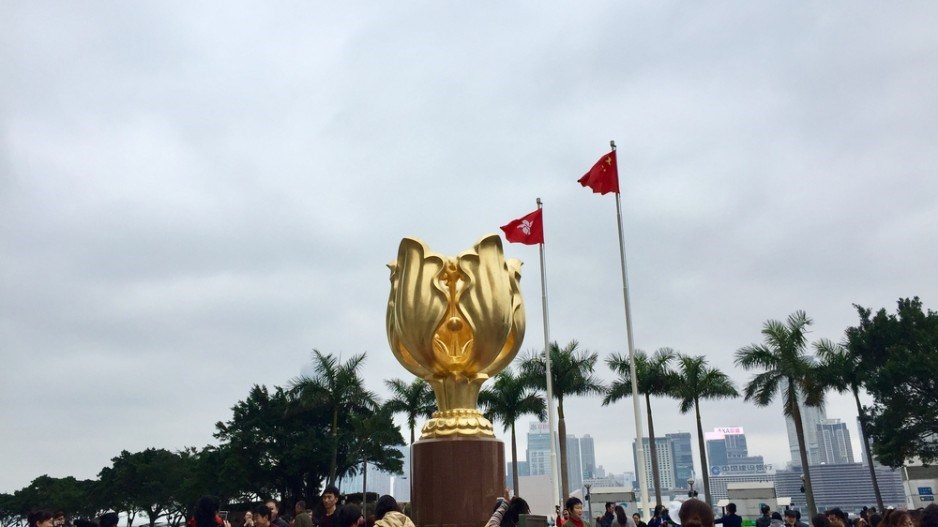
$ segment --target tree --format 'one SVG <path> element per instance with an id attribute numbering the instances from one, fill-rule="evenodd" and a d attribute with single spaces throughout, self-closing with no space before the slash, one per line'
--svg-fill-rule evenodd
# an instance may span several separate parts
<path id="1" fill-rule="evenodd" d="M 530 392 L 530 385 L 525 383 L 521 377 L 515 375 L 510 368 L 502 371 L 495 378 L 494 383 L 481 391 L 479 397 L 479 402 L 487 419 L 500 421 L 506 431 L 510 430 L 512 460 L 512 478 L 514 494 L 519 496 L 518 454 L 517 450 L 515 422 L 525 415 L 533 415 L 543 422 L 546 416 L 546 406 L 544 400 L 535 393 Z"/>
<path id="2" fill-rule="evenodd" d="M 349 451 L 357 455 L 354 459 L 361 463 L 363 508 L 367 507 L 367 501 L 368 497 L 366 492 L 368 464 L 389 473 L 401 473 L 403 469 L 403 455 L 398 449 L 388 447 L 402 446 L 404 442 L 399 429 L 393 422 L 393 410 L 387 404 L 379 406 L 373 413 L 356 413 L 351 421 L 349 442 Z M 347 475 L 353 475 L 358 472 L 357 463 L 350 463 L 344 470 L 340 470 L 340 474 Z M 347 458 L 352 461 L 352 455 Z"/>
<path id="3" fill-rule="evenodd" d="M 861 365 L 858 356 L 852 354 L 843 346 L 827 339 L 822 339 L 814 344 L 819 363 L 819 374 L 820 384 L 839 393 L 851 392 L 854 397 L 862 436 L 861 441 L 868 460 L 868 467 L 874 492 L 879 510 L 883 510 L 884 506 L 873 462 L 872 454 L 868 439 L 867 418 L 859 397 L 860 387 L 866 382 L 867 372 Z"/>
<path id="4" fill-rule="evenodd" d="M 391 391 L 393 397 L 385 403 L 394 413 L 404 413 L 407 417 L 407 421 L 410 431 L 410 444 L 415 443 L 415 434 L 416 422 L 418 418 L 430 418 L 436 409 L 436 403 L 433 391 L 429 384 L 422 379 L 416 378 L 410 385 L 399 379 L 384 380 L 386 385 Z"/>
<path id="5" fill-rule="evenodd" d="M 299 408 L 321 408 L 327 410 L 332 418 L 329 427 L 332 443 L 327 484 L 334 484 L 338 474 L 339 433 L 341 426 L 347 424 L 355 411 L 367 411 L 376 407 L 376 398 L 374 394 L 364 389 L 359 370 L 366 354 L 353 355 L 349 360 L 342 364 L 333 355 L 314 350 L 313 359 L 314 372 L 312 377 L 303 376 L 293 381 L 290 392 Z"/>
<path id="6" fill-rule="evenodd" d="M 760 369 L 764 371 L 755 375 L 745 387 L 745 401 L 752 401 L 759 406 L 768 406 L 777 395 L 781 394 L 785 416 L 791 417 L 795 426 L 804 478 L 805 493 L 811 518 L 818 513 L 812 488 L 810 471 L 799 402 L 803 399 L 804 405 L 817 407 L 822 405 L 824 393 L 818 382 L 817 369 L 805 354 L 807 328 L 813 321 L 801 310 L 790 315 L 785 323 L 775 320 L 766 321 L 761 332 L 764 337 L 764 343 L 741 347 L 736 353 L 735 363 L 747 370 Z"/>
<path id="7" fill-rule="evenodd" d="M 919 297 L 912 298 L 898 299 L 896 314 L 889 314 L 882 308 L 874 316 L 871 310 L 855 305 L 860 318 L 859 324 L 846 330 L 846 347 L 850 354 L 859 360 L 859 368 L 868 374 L 864 387 L 873 398 L 874 404 L 868 410 L 867 427 L 877 459 L 888 466 L 899 467 L 907 460 L 918 457 L 924 464 L 938 462 L 938 388 L 935 381 L 938 376 L 938 312 L 924 309 Z"/>
<path id="8" fill-rule="evenodd" d="M 38 509 L 61 510 L 68 516 L 94 517 L 102 508 L 94 498 L 92 492 L 95 482 L 91 480 L 78 480 L 72 477 L 57 478 L 43 475 L 36 478 L 26 487 L 17 491 L 12 495 L 8 495 L 5 501 L 0 507 L 3 511 L 4 521 L 24 520 L 29 512 Z"/>
<path id="9" fill-rule="evenodd" d="M 675 382 L 675 374 L 670 368 L 670 362 L 674 359 L 675 353 L 671 348 L 660 348 L 650 357 L 641 350 L 636 350 L 634 354 L 638 385 L 637 391 L 645 397 L 649 439 L 649 448 L 653 482 L 655 492 L 656 504 L 661 505 L 661 493 L 660 474 L 657 459 L 657 451 L 651 400 L 651 396 L 670 396 L 672 387 Z M 618 376 L 606 392 L 602 405 L 606 406 L 621 399 L 632 395 L 632 388 L 629 358 L 620 354 L 614 353 L 606 361 L 608 365 Z M 641 448 L 643 438 L 637 438 L 636 448 Z"/>
<path id="10" fill-rule="evenodd" d="M 112 467 L 103 469 L 100 474 L 101 485 L 108 489 L 110 495 L 117 496 L 124 495 L 122 502 L 130 503 L 134 508 L 147 513 L 150 527 L 154 527 L 158 518 L 164 515 L 172 505 L 177 488 L 178 483 L 184 476 L 183 466 L 178 454 L 162 449 L 149 448 L 141 452 L 131 453 L 125 450 L 117 457 L 112 459 Z"/>
<path id="11" fill-rule="evenodd" d="M 706 503 L 712 503 L 709 482 L 709 468 L 706 455 L 706 449 L 700 413 L 700 399 L 721 399 L 738 397 L 739 394 L 730 378 L 723 372 L 716 368 L 708 366 L 708 362 L 704 356 L 692 356 L 677 354 L 677 369 L 675 382 L 672 387 L 672 393 L 680 402 L 680 410 L 683 415 L 693 408 L 695 413 L 698 441 L 698 446 L 700 453 L 704 495 Z"/>
<path id="12" fill-rule="evenodd" d="M 604 387 L 592 372 L 599 355 L 580 349 L 577 341 L 570 341 L 563 349 L 555 342 L 551 343 L 549 348 L 551 364 L 552 390 L 558 406 L 558 430 L 560 454 L 562 496 L 569 496 L 569 488 L 567 471 L 566 428 L 563 402 L 566 397 L 604 393 Z M 533 352 L 522 358 L 521 367 L 521 375 L 527 385 L 546 392 L 546 357 L 544 352 L 537 353 Z"/>

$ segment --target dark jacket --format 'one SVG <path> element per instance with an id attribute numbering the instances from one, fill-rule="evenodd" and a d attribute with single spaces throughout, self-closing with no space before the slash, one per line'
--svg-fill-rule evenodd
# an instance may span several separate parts
<path id="1" fill-rule="evenodd" d="M 715 524 L 721 524 L 727 527 L 742 527 L 742 517 L 735 513 L 731 513 L 723 516 L 719 518 L 714 521 Z"/>

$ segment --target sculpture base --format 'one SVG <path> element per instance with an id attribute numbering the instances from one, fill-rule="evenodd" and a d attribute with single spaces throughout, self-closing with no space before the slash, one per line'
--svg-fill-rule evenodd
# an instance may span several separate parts
<path id="1" fill-rule="evenodd" d="M 496 498 L 503 495 L 505 486 L 505 457 L 503 441 L 492 438 L 454 438 L 450 439 L 423 439 L 412 445 L 412 518 L 417 527 L 479 527 L 484 525 L 491 516 Z"/>

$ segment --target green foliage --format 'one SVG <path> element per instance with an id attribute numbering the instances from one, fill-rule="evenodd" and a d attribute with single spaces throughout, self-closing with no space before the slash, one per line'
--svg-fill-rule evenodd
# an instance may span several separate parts
<path id="1" fill-rule="evenodd" d="M 430 418 L 437 407 L 434 393 L 429 384 L 422 379 L 417 378 L 409 385 L 399 379 L 391 379 L 384 382 L 391 391 L 393 397 L 385 403 L 394 413 L 404 413 L 407 417 L 407 421 L 410 432 L 410 444 L 415 443 L 415 431 L 417 418 Z"/>
<path id="2" fill-rule="evenodd" d="M 896 314 L 890 314 L 881 308 L 874 316 L 870 309 L 856 306 L 860 319 L 859 325 L 846 330 L 847 348 L 851 355 L 859 359 L 859 370 L 865 374 L 864 386 L 875 402 L 868 410 L 868 433 L 873 440 L 876 457 L 885 464 L 896 468 L 916 456 L 924 463 L 934 463 L 938 458 L 938 357 L 938 313 L 924 309 L 919 298 L 898 300 Z"/>
<path id="3" fill-rule="evenodd" d="M 505 369 L 496 376 L 493 383 L 480 392 L 479 401 L 487 419 L 501 422 L 505 430 L 510 430 L 512 458 L 518 460 L 517 450 L 515 422 L 524 415 L 533 415 L 542 421 L 546 419 L 546 405 L 544 399 L 534 393 L 524 379 L 514 374 L 511 369 Z M 512 477 L 514 493 L 519 494 L 519 482 L 518 463 L 514 462 L 512 466 Z"/>
<path id="4" fill-rule="evenodd" d="M 119 456 L 112 459 L 113 465 L 101 471 L 99 484 L 105 495 L 112 496 L 122 496 L 122 501 L 129 504 L 132 508 L 145 512 L 148 517 L 150 527 L 153 527 L 158 519 L 168 512 L 174 501 L 179 482 L 184 478 L 186 467 L 180 455 L 164 449 L 149 448 L 141 452 L 131 453 L 125 450 Z"/>
<path id="5" fill-rule="evenodd" d="M 660 471 L 657 459 L 657 451 L 651 400 L 651 396 L 672 396 L 673 385 L 677 382 L 676 375 L 670 366 L 676 355 L 675 351 L 670 348 L 659 348 L 650 358 L 644 351 L 636 350 L 634 354 L 638 393 L 644 395 L 646 406 L 649 440 L 649 449 L 656 503 L 662 504 L 661 494 Z M 632 396 L 631 365 L 629 358 L 614 352 L 605 362 L 619 377 L 606 389 L 602 405 L 606 406 L 622 398 Z"/>
<path id="6" fill-rule="evenodd" d="M 587 350 L 580 350 L 578 341 L 571 341 L 563 349 L 555 342 L 551 343 L 549 350 L 551 366 L 552 395 L 557 400 L 558 410 L 558 435 L 560 452 L 561 494 L 565 496 L 569 494 L 569 487 L 567 474 L 566 427 L 563 402 L 565 397 L 574 396 L 583 396 L 603 393 L 605 389 L 599 379 L 592 374 L 598 355 Z M 526 384 L 533 388 L 546 391 L 547 367 L 545 352 L 527 354 L 521 361 L 521 376 Z"/>
<path id="7" fill-rule="evenodd" d="M 754 375 L 745 388 L 745 399 L 759 406 L 768 406 L 777 394 L 782 393 L 783 410 L 786 415 L 792 417 L 795 425 L 805 482 L 805 491 L 809 512 L 812 516 L 818 513 L 813 494 L 803 427 L 799 405 L 800 401 L 809 406 L 819 406 L 823 404 L 824 391 L 819 370 L 805 354 L 807 327 L 813 322 L 802 310 L 790 315 L 785 323 L 775 320 L 765 322 L 762 331 L 764 342 L 743 347 L 736 351 L 736 364 L 748 370 L 755 369 L 763 371 Z"/>
<path id="8" fill-rule="evenodd" d="M 46 509 L 52 511 L 61 510 L 68 516 L 91 518 L 95 516 L 100 509 L 93 498 L 93 489 L 95 482 L 91 480 L 78 480 L 74 477 L 56 478 L 44 475 L 36 478 L 26 487 L 17 491 L 12 495 L 5 495 L 0 503 L 0 518 L 5 523 L 22 521 L 30 511 L 38 509 Z"/>

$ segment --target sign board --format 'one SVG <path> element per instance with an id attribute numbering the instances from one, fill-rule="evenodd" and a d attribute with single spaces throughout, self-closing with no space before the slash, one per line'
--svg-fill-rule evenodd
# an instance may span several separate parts
<path id="1" fill-rule="evenodd" d="M 934 496 L 932 495 L 922 495 L 921 497 L 920 495 L 920 500 L 924 502 L 933 502 L 934 500 Z"/>
<path id="2" fill-rule="evenodd" d="M 737 464 L 713 466 L 710 467 L 711 475 L 717 476 L 723 474 L 764 474 L 773 471 L 773 464 L 744 463 L 742 464 Z"/>
<path id="3" fill-rule="evenodd" d="M 928 495 L 933 495 L 933 492 L 932 487 L 925 486 L 927 487 L 918 487 L 918 494 L 923 496 Z"/>

